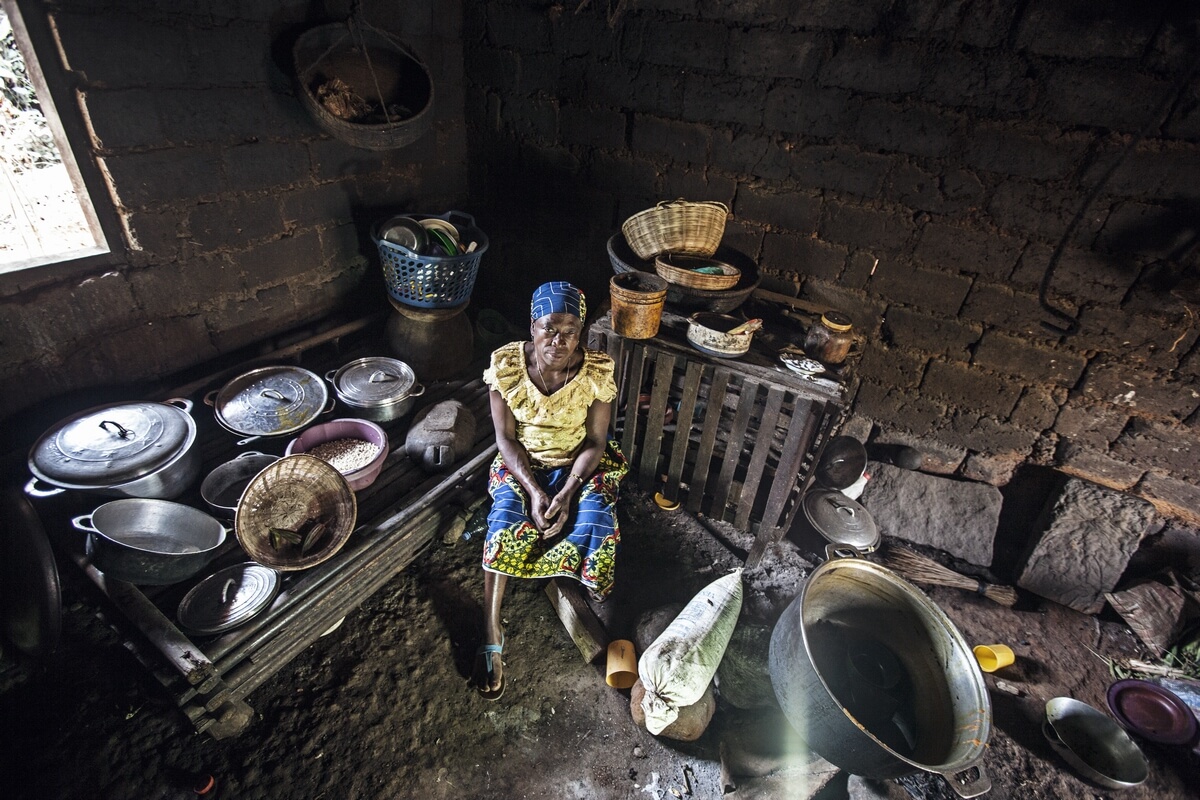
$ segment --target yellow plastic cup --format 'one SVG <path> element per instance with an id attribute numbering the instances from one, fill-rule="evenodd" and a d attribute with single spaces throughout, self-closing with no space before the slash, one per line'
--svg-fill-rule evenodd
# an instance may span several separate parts
<path id="1" fill-rule="evenodd" d="M 1015 657 L 1014 652 L 1008 646 L 1000 644 L 978 645 L 972 649 L 981 669 L 985 672 L 991 673 L 1014 663 Z"/>
<path id="2" fill-rule="evenodd" d="M 611 688 L 624 689 L 632 687 L 638 678 L 637 665 L 637 658 L 634 643 L 628 640 L 619 639 L 611 641 L 607 649 L 606 674 L 606 682 Z"/>

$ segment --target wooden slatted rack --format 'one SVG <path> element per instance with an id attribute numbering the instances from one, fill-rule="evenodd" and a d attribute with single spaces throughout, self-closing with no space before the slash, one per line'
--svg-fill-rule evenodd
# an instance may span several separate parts
<path id="1" fill-rule="evenodd" d="M 756 564 L 770 543 L 778 540 L 792 524 L 813 467 L 846 406 L 846 385 L 830 388 L 792 373 L 764 346 L 736 359 L 717 358 L 693 348 L 686 340 L 687 318 L 664 310 L 660 331 L 653 339 L 631 340 L 613 331 L 609 315 L 597 320 L 590 329 L 588 346 L 608 352 L 617 364 L 618 386 L 611 427 L 631 465 L 631 473 L 645 491 L 659 491 L 668 503 L 681 502 L 688 511 L 726 522 L 757 535 L 746 566 Z"/>

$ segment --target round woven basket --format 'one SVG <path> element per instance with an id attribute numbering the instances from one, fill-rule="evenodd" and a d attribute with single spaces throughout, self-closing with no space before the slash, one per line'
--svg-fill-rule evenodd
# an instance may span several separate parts
<path id="1" fill-rule="evenodd" d="M 417 140 L 432 126 L 434 89 L 429 69 L 415 53 L 392 35 L 361 22 L 351 20 L 345 23 L 333 23 L 317 26 L 302 33 L 293 47 L 293 62 L 301 100 L 305 108 L 323 130 L 340 140 L 363 149 L 386 150 L 402 147 Z"/>
<path id="2" fill-rule="evenodd" d="M 668 283 L 666 304 L 677 310 L 702 310 L 728 314 L 742 305 L 760 284 L 760 277 L 756 262 L 746 254 L 728 245 L 721 245 L 713 256 L 717 259 L 735 266 L 742 271 L 737 285 L 727 290 L 712 290 L 698 289 Z M 622 233 L 615 233 L 608 240 L 607 249 L 614 272 L 618 275 L 629 272 L 645 272 L 655 274 L 654 262 L 640 259 L 633 253 Z"/>
<path id="3" fill-rule="evenodd" d="M 344 477 L 326 461 L 310 455 L 296 454 L 283 457 L 260 472 L 246 488 L 238 504 L 235 520 L 235 535 L 248 556 L 259 564 L 283 571 L 303 570 L 333 557 L 348 540 L 355 526 L 357 510 L 355 495 Z M 306 554 L 298 546 L 290 544 L 277 549 L 271 543 L 271 528 L 300 532 L 317 522 L 325 523 L 325 530 Z"/>
<path id="4" fill-rule="evenodd" d="M 738 268 L 710 257 L 664 254 L 655 258 L 655 269 L 657 274 L 671 283 L 696 289 L 711 290 L 722 290 L 732 288 L 738 284 L 741 272 Z"/>
<path id="5" fill-rule="evenodd" d="M 673 201 L 663 201 L 628 218 L 622 226 L 622 231 L 631 249 L 642 259 L 652 259 L 662 253 L 670 253 L 705 256 L 712 256 L 721 242 L 729 210 L 723 203 L 713 201 L 693 202 L 680 199 Z"/>

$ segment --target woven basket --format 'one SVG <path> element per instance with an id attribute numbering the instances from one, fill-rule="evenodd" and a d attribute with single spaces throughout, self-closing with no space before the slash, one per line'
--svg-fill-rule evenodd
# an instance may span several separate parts
<path id="1" fill-rule="evenodd" d="M 628 218 L 622 226 L 622 232 L 633 251 L 642 259 L 652 259 L 662 253 L 712 256 L 721 242 L 729 209 L 722 203 L 713 201 L 693 202 L 681 200 L 661 202 Z"/>
<path id="2" fill-rule="evenodd" d="M 655 269 L 657 274 L 671 283 L 691 288 L 709 290 L 723 290 L 732 288 L 738 284 L 741 273 L 739 269 L 727 263 L 712 258 L 685 255 L 663 254 L 655 258 Z M 720 270 L 714 273 L 701 272 L 709 269 Z"/>
<path id="3" fill-rule="evenodd" d="M 259 564 L 283 571 L 301 570 L 318 564 L 334 556 L 348 540 L 355 526 L 357 510 L 356 498 L 345 478 L 329 463 L 312 455 L 296 454 L 283 457 L 267 467 L 250 482 L 238 503 L 235 520 L 235 534 L 245 553 Z M 302 530 L 307 523 L 318 520 L 326 522 L 326 530 L 309 553 L 302 554 L 299 547 L 289 546 L 276 550 L 270 543 L 271 527 L 293 530 Z"/>

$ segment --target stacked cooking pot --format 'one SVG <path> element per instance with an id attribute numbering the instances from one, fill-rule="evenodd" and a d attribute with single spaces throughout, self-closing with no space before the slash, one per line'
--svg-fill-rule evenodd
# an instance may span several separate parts
<path id="1" fill-rule="evenodd" d="M 32 446 L 27 463 L 32 474 L 25 493 L 43 498 L 71 491 L 111 498 L 91 513 L 73 518 L 74 527 L 87 534 L 86 547 L 90 562 L 107 576 L 139 584 L 172 584 L 196 575 L 223 550 L 242 493 L 262 471 L 279 460 L 279 456 L 250 451 L 211 470 L 199 488 L 210 514 L 175 501 L 195 485 L 201 466 L 192 402 L 180 398 L 163 402 L 147 401 L 120 402 L 90 408 L 66 418 L 45 432 Z M 390 358 L 361 358 L 329 374 L 325 378 L 295 366 L 268 366 L 241 373 L 205 398 L 221 428 L 243 437 L 238 444 L 293 435 L 334 409 L 330 386 L 351 413 L 372 421 L 389 422 L 405 416 L 424 389 L 406 363 Z"/>

